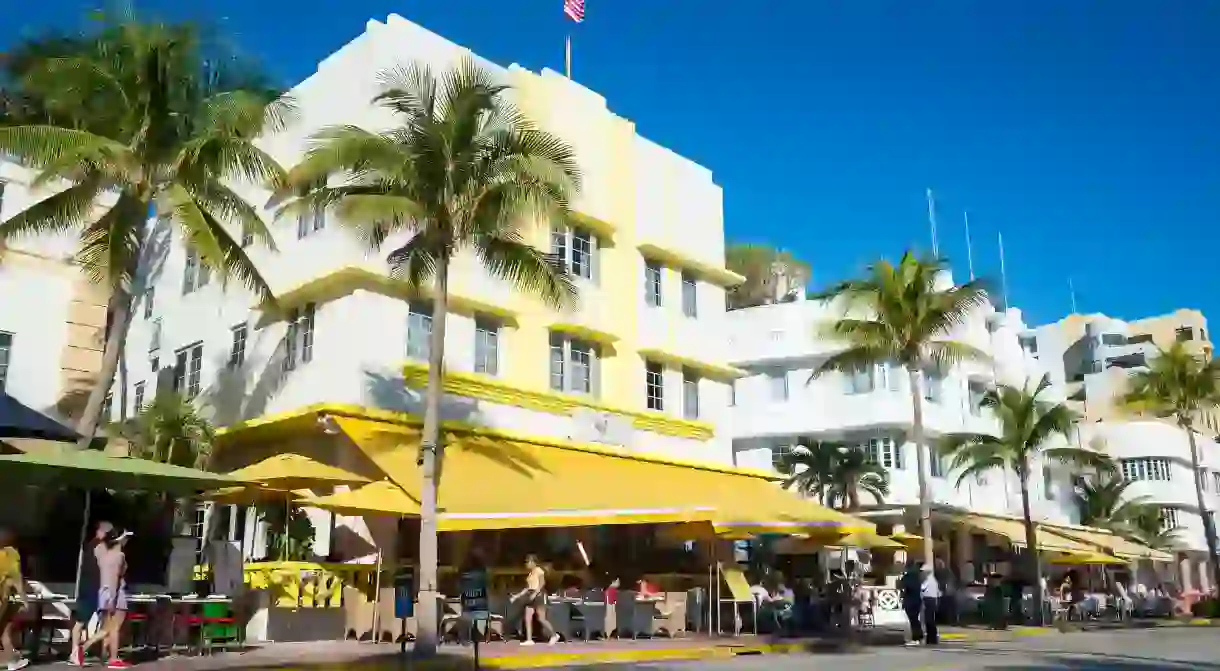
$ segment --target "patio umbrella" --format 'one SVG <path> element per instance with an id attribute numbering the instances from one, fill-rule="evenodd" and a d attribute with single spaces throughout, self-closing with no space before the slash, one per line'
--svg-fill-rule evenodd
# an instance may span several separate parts
<path id="1" fill-rule="evenodd" d="M 78 433 L 45 415 L 23 404 L 8 394 L 0 392 L 0 438 L 31 438 L 67 442 L 74 442 L 80 438 Z"/>
<path id="2" fill-rule="evenodd" d="M 388 481 L 381 481 L 366 485 L 358 489 L 320 497 L 309 497 L 299 500 L 297 504 L 322 509 L 343 515 L 360 516 L 364 515 L 411 516 L 420 515 L 420 503 L 406 493 L 403 489 Z"/>
<path id="3" fill-rule="evenodd" d="M 172 494 L 189 494 L 220 486 L 233 484 L 233 480 L 225 475 L 135 458 L 109 455 L 97 450 L 68 450 L 0 456 L 0 483 L 78 487 L 86 490 L 100 488 L 120 490 L 137 490 L 161 492 Z"/>

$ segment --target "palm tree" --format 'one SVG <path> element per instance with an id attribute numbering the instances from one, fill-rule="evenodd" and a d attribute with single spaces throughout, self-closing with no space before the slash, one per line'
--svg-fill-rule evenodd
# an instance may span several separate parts
<path id="1" fill-rule="evenodd" d="M 216 430 L 211 421 L 202 415 L 192 400 L 175 393 L 160 393 L 151 403 L 140 410 L 137 415 L 119 427 L 118 434 L 128 440 L 130 456 L 189 468 L 206 469 L 210 462 L 216 439 Z"/>
<path id="2" fill-rule="evenodd" d="M 1181 533 L 1184 529 L 1180 526 L 1167 526 L 1164 522 L 1164 516 L 1160 507 L 1153 505 L 1146 505 L 1132 518 L 1130 534 L 1138 540 L 1151 548 L 1164 551 L 1174 552 L 1181 548 Z"/>
<path id="3" fill-rule="evenodd" d="M 1139 516 L 1145 514 L 1148 508 L 1146 497 L 1129 497 L 1124 494 L 1133 482 L 1113 473 L 1108 473 L 1083 479 L 1078 484 L 1074 494 L 1081 516 L 1080 522 L 1084 525 L 1107 529 L 1118 534 L 1131 535 L 1135 528 L 1134 523 Z"/>
<path id="4" fill-rule="evenodd" d="M 0 244 L 22 236 L 69 231 L 79 232 L 80 246 L 77 259 L 86 273 L 109 290 L 107 331 L 101 367 L 78 426 L 84 445 L 94 436 L 106 395 L 112 388 L 128 331 L 134 294 L 140 285 L 140 263 L 148 248 L 149 212 L 172 223 L 203 264 L 241 282 L 267 301 L 272 293 L 240 244 L 240 237 L 252 237 L 270 246 L 271 236 L 258 213 L 234 188 L 239 184 L 279 184 L 283 174 L 277 163 L 253 143 L 260 134 L 281 129 L 292 104 L 237 61 L 218 57 L 191 26 L 140 23 L 128 18 L 116 23 L 104 23 L 95 33 L 29 48 L 32 57 L 10 61 L 14 81 L 5 96 L 23 101 L 0 116 L 0 150 L 37 173 L 31 188 L 49 187 L 57 192 L 0 223 Z"/>
<path id="5" fill-rule="evenodd" d="M 958 433 L 945 436 L 937 447 L 940 452 L 951 459 L 950 468 L 959 472 L 957 483 L 959 487 L 967 478 L 979 476 L 991 470 L 1012 471 L 1019 479 L 1026 541 L 1036 586 L 1035 603 L 1042 603 L 1041 567 L 1037 553 L 1036 527 L 1031 514 L 1029 487 L 1032 465 L 1037 461 L 1054 461 L 1103 473 L 1111 473 L 1114 465 L 1107 455 L 1090 450 L 1071 446 L 1055 447 L 1051 443 L 1059 436 L 1066 441 L 1078 417 L 1066 404 L 1043 400 L 1042 395 L 1051 385 L 1049 375 L 1044 375 L 1033 389 L 1002 385 L 985 393 L 980 405 L 993 411 L 999 423 L 999 435 L 980 433 Z"/>
<path id="6" fill-rule="evenodd" d="M 1220 564 L 1217 560 L 1217 531 L 1205 504 L 1203 482 L 1205 475 L 1201 469 L 1195 430 L 1195 423 L 1202 414 L 1220 407 L 1220 360 L 1207 358 L 1191 353 L 1182 342 L 1176 342 L 1167 349 L 1161 349 L 1149 362 L 1148 369 L 1135 372 L 1130 378 L 1127 392 L 1119 400 L 1120 405 L 1129 411 L 1170 419 L 1186 433 L 1189 443 L 1197 504 L 1208 548 L 1208 562 L 1214 584 L 1220 585 Z"/>
<path id="7" fill-rule="evenodd" d="M 948 267 L 939 259 L 920 259 L 908 250 L 896 266 L 885 260 L 872 264 L 864 278 L 844 281 L 815 298 L 840 302 L 844 310 L 843 317 L 823 328 L 823 335 L 847 344 L 846 349 L 829 357 L 813 372 L 811 378 L 833 371 L 850 374 L 882 364 L 896 363 L 907 371 L 913 409 L 912 439 L 916 446 L 919 484 L 921 532 L 924 538 L 932 538 L 930 497 L 927 480 L 929 475 L 924 444 L 921 374 L 929 369 L 944 370 L 963 359 L 985 360 L 986 356 L 972 346 L 949 339 L 950 333 L 987 302 L 987 293 L 980 281 L 945 287 L 940 279 Z M 930 567 L 933 562 L 933 543 L 924 543 L 924 562 Z"/>
<path id="8" fill-rule="evenodd" d="M 539 129 L 510 103 L 507 88 L 467 57 L 442 75 L 420 64 L 381 73 L 382 92 L 372 101 L 395 115 L 401 126 L 378 133 L 352 126 L 329 127 L 316 134 L 304 160 L 290 172 L 286 188 L 276 196 L 288 200 L 282 209 L 296 212 L 328 208 L 378 250 L 393 232 L 411 232 L 410 240 L 387 255 L 392 274 L 413 289 L 427 291 L 433 303 L 429 354 L 429 368 L 421 449 L 423 480 L 420 540 L 419 629 L 416 651 L 425 657 L 436 653 L 437 540 L 436 513 L 437 475 L 441 460 L 438 445 L 449 275 L 452 261 L 460 251 L 472 252 L 489 272 L 555 308 L 568 305 L 577 298 L 574 285 L 560 262 L 526 242 L 525 227 L 534 224 L 570 223 L 569 202 L 579 189 L 580 174 L 572 148 L 555 136 Z"/>
<path id="9" fill-rule="evenodd" d="M 732 310 L 778 302 L 792 301 L 795 296 L 794 289 L 808 282 L 811 270 L 808 264 L 794 257 L 790 252 L 761 244 L 731 244 L 725 249 L 726 265 L 728 269 L 745 277 L 745 282 L 729 289 L 726 294 L 727 308 Z M 785 275 L 790 285 L 782 296 L 776 283 L 780 275 Z"/>
<path id="10" fill-rule="evenodd" d="M 860 492 L 866 493 L 880 504 L 889 493 L 889 474 L 883 467 L 869 460 L 864 451 L 858 447 L 832 443 L 819 442 L 811 445 L 798 445 L 786 457 L 781 467 L 789 476 L 784 484 L 785 488 L 792 488 L 822 504 L 851 511 L 860 509 Z"/>

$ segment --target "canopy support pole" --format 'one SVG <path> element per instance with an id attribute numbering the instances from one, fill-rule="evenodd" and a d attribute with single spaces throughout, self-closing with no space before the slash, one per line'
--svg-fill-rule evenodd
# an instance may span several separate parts
<path id="1" fill-rule="evenodd" d="M 78 547 L 78 553 L 74 587 L 74 598 L 79 600 L 81 591 L 81 584 L 84 556 L 84 547 L 86 543 L 92 504 L 91 495 L 91 490 L 86 489 L 82 523 L 80 529 Z"/>

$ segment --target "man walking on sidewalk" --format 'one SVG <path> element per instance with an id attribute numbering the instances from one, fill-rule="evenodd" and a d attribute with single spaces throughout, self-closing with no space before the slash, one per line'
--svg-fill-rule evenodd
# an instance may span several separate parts
<path id="1" fill-rule="evenodd" d="M 924 635 L 920 616 L 923 604 L 922 597 L 922 588 L 919 565 L 913 560 L 909 560 L 899 583 L 903 609 L 908 619 L 910 630 L 910 638 L 907 642 L 906 646 L 919 646 L 922 642 Z"/>
<path id="2" fill-rule="evenodd" d="M 922 567 L 923 576 L 920 590 L 922 602 L 924 633 L 924 640 L 927 645 L 936 645 L 939 641 L 937 626 L 937 617 L 939 601 L 941 596 L 940 586 L 932 567 Z"/>

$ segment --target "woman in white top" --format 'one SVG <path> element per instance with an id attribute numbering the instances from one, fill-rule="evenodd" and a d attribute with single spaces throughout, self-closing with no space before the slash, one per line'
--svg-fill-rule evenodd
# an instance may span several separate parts
<path id="1" fill-rule="evenodd" d="M 559 641 L 559 636 L 547 619 L 546 609 L 545 571 L 539 564 L 536 556 L 531 554 L 526 557 L 527 576 L 525 589 L 513 596 L 513 601 L 524 600 L 524 620 L 525 638 L 522 645 L 534 645 L 533 636 L 533 618 L 537 617 L 543 629 L 543 633 L 551 632 L 548 643 L 552 645 Z"/>
<path id="2" fill-rule="evenodd" d="M 126 669 L 132 665 L 119 658 L 121 632 L 128 608 L 127 584 L 125 578 L 127 567 L 124 548 L 132 533 L 115 528 L 109 531 L 102 542 L 95 546 L 94 551 L 99 571 L 100 585 L 98 596 L 98 611 L 102 620 L 98 632 L 84 644 L 82 654 L 99 641 L 105 641 L 104 647 L 108 655 L 107 669 Z"/>

